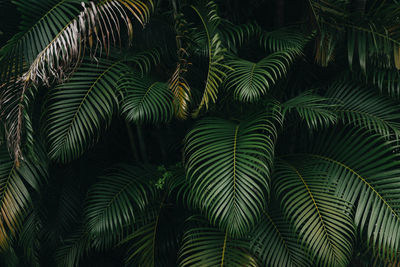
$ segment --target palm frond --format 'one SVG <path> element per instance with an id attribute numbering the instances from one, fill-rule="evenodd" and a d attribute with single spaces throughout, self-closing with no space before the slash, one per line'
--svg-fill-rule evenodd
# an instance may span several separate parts
<path id="1" fill-rule="evenodd" d="M 331 185 L 335 185 L 335 194 L 349 202 L 355 206 L 355 223 L 362 237 L 367 240 L 366 244 L 383 257 L 389 259 L 398 257 L 399 245 L 398 230 L 400 226 L 399 205 L 397 200 L 399 193 L 397 185 L 400 180 L 399 166 L 400 162 L 396 146 L 379 135 L 370 134 L 360 130 L 343 130 L 339 132 L 333 131 L 329 134 L 321 134 L 316 140 L 307 157 L 316 161 L 315 169 L 324 172 L 329 177 Z"/>
<path id="2" fill-rule="evenodd" d="M 41 224 L 37 217 L 37 213 L 32 210 L 26 217 L 22 228 L 20 233 L 18 237 L 18 245 L 23 249 L 23 253 L 24 257 L 28 260 L 32 267 L 40 267 L 39 252 L 40 243 L 38 238 L 38 234 Z"/>
<path id="3" fill-rule="evenodd" d="M 289 52 L 294 55 L 299 56 L 303 54 L 304 47 L 311 38 L 307 36 L 305 36 L 302 32 L 297 29 L 287 28 L 277 30 L 268 32 L 262 32 L 260 38 L 260 42 L 264 49 L 274 52 L 284 51 Z"/>
<path id="4" fill-rule="evenodd" d="M 384 69 L 374 68 L 373 70 L 367 71 L 366 75 L 369 82 L 378 87 L 379 91 L 384 94 L 396 99 L 400 99 L 400 74 L 398 70 L 390 69 Z"/>
<path id="5" fill-rule="evenodd" d="M 156 248 L 157 244 L 156 241 L 158 230 L 158 226 L 159 214 L 157 214 L 154 219 L 142 225 L 135 229 L 134 233 L 127 237 L 124 241 L 125 242 L 133 241 L 133 246 L 131 246 L 129 256 L 127 259 L 127 262 L 135 262 L 139 264 L 136 266 L 147 266 L 151 267 L 156 266 Z"/>
<path id="6" fill-rule="evenodd" d="M 168 90 L 168 84 L 160 82 L 153 81 L 149 76 L 145 77 L 136 72 L 130 72 L 130 74 L 126 75 L 121 79 L 119 86 L 122 89 L 124 96 L 121 109 L 123 114 L 125 114 L 127 120 L 133 122 L 137 123 L 150 122 L 156 124 L 162 122 L 168 122 L 171 118 L 173 114 L 173 97 L 170 90 Z"/>
<path id="7" fill-rule="evenodd" d="M 370 130 L 372 130 L 388 138 L 393 135 L 396 137 L 400 137 L 400 123 L 398 122 L 400 118 L 398 111 L 398 104 L 390 99 L 377 95 L 370 91 L 362 90 L 356 85 L 343 82 L 337 82 L 329 90 L 327 96 L 339 104 L 335 111 L 337 112 L 341 120 L 345 123 Z"/>
<path id="8" fill-rule="evenodd" d="M 29 89 L 27 84 L 23 82 L 20 80 L 13 80 L 0 86 L 0 119 L 4 126 L 5 134 L 9 152 L 13 158 L 17 167 L 19 166 L 19 162 L 22 155 L 21 143 L 26 129 L 24 124 L 27 104 L 26 99 L 26 94 Z"/>
<path id="9" fill-rule="evenodd" d="M 3 145 L 0 150 L 0 208 L 1 212 L 0 221 L 0 248 L 3 249 L 7 247 L 11 237 L 15 235 L 20 230 L 28 208 L 31 203 L 30 188 L 37 190 L 46 178 L 47 172 L 44 165 L 45 161 L 40 162 L 25 160 L 21 161 L 21 164 L 18 169 L 15 164 L 8 154 L 6 149 Z"/>
<path id="10" fill-rule="evenodd" d="M 275 164 L 275 169 L 274 180 L 276 183 L 276 187 L 275 191 L 282 207 L 285 215 L 299 233 L 302 244 L 306 245 L 312 253 L 313 262 L 318 265 L 327 266 L 348 266 L 353 248 L 354 234 L 353 218 L 351 215 L 351 205 L 343 200 L 334 196 L 329 190 L 327 176 L 320 172 L 315 172 L 312 167 L 308 167 L 306 163 L 301 164 L 296 157 L 296 165 L 282 160 Z"/>
<path id="11" fill-rule="evenodd" d="M 66 162 L 76 158 L 80 155 L 93 144 L 100 131 L 108 126 L 111 120 L 113 112 L 118 108 L 118 101 L 116 93 L 120 79 L 132 69 L 123 62 L 133 63 L 144 71 L 149 69 L 153 61 L 157 60 L 157 55 L 156 51 L 149 51 L 130 56 L 117 60 L 101 59 L 97 63 L 90 61 L 83 64 L 69 81 L 55 88 L 50 91 L 49 104 L 46 111 L 47 115 L 47 135 L 49 139 L 50 147 L 50 156 L 57 161 Z"/>
<path id="12" fill-rule="evenodd" d="M 327 29 L 326 28 L 321 26 L 322 29 L 318 35 L 317 34 L 315 45 L 315 62 L 324 67 L 328 66 L 330 62 L 334 61 L 335 57 L 336 48 L 338 41 L 336 37 L 340 34 L 339 32 L 335 30 Z"/>
<path id="13" fill-rule="evenodd" d="M 222 19 L 219 25 L 218 30 L 223 41 L 226 47 L 234 52 L 244 44 L 254 38 L 259 36 L 261 29 L 257 24 L 253 23 L 246 24 L 236 25 L 231 22 L 227 20 Z"/>
<path id="14" fill-rule="evenodd" d="M 212 224 L 216 224 L 234 236 L 240 236 L 249 231 L 259 218 L 262 210 L 265 206 L 265 199 L 268 195 L 269 189 L 269 176 L 274 153 L 274 148 L 277 131 L 275 121 L 281 121 L 277 113 L 263 115 L 244 121 L 239 124 L 216 118 L 208 118 L 201 120 L 187 136 L 185 142 L 186 168 L 188 177 L 192 187 L 188 200 L 190 204 L 205 213 Z"/>
<path id="15" fill-rule="evenodd" d="M 83 64 L 70 80 L 50 91 L 50 95 L 48 100 L 49 104 L 46 111 L 47 115 L 47 125 L 46 130 L 50 146 L 49 154 L 52 159 L 63 162 L 67 162 L 77 158 L 93 143 L 98 136 L 100 131 L 105 128 L 110 124 L 113 112 L 118 106 L 118 101 L 115 90 L 122 73 L 126 72 L 127 66 L 119 61 L 113 61 L 102 59 L 98 64 L 94 63 L 87 63 Z"/>
<path id="16" fill-rule="evenodd" d="M 189 84 L 187 80 L 185 79 L 184 74 L 187 70 L 187 64 L 184 60 L 180 60 L 180 63 L 178 63 L 176 69 L 169 82 L 169 86 L 174 96 L 174 101 L 175 113 L 177 117 L 181 119 L 185 119 L 188 115 L 189 111 L 189 105 L 191 98 L 191 92 Z"/>
<path id="17" fill-rule="evenodd" d="M 115 167 L 109 171 L 107 175 L 102 176 L 99 181 L 89 189 L 85 212 L 85 216 L 87 221 L 86 225 L 89 233 L 93 235 L 109 235 L 117 238 L 122 232 L 125 226 L 131 224 L 134 220 L 137 212 L 142 212 L 154 195 L 154 187 L 150 181 L 155 178 L 155 172 L 148 169 L 126 165 L 121 165 Z"/>
<path id="18" fill-rule="evenodd" d="M 190 29 L 189 29 L 189 24 L 181 13 L 177 13 L 175 16 L 175 26 L 176 38 L 177 50 L 178 62 L 175 70 L 169 82 L 169 87 L 172 92 L 174 96 L 175 112 L 176 116 L 181 119 L 185 119 L 188 115 L 189 111 L 189 105 L 191 98 L 191 90 L 188 82 L 186 78 L 185 79 L 185 74 L 191 64 L 188 60 L 189 55 L 187 51 L 189 46 L 189 42 L 186 36 L 189 35 Z"/>
<path id="19" fill-rule="evenodd" d="M 312 93 L 311 90 L 303 93 L 296 97 L 290 99 L 282 104 L 283 109 L 282 110 L 284 117 L 286 113 L 295 112 L 299 115 L 302 120 L 306 122 L 307 126 L 312 129 L 324 128 L 335 124 L 337 120 L 337 116 L 335 112 L 336 104 L 329 103 L 329 99 L 320 96 Z"/>
<path id="20" fill-rule="evenodd" d="M 231 68 L 223 63 L 224 58 L 225 48 L 223 48 L 217 28 L 220 21 L 216 8 L 216 4 L 212 1 L 207 3 L 206 7 L 199 7 L 191 6 L 192 8 L 200 19 L 202 24 L 206 42 L 207 49 L 208 65 L 207 76 L 205 84 L 205 89 L 199 106 L 193 115 L 197 116 L 200 111 L 203 107 L 208 108 L 209 103 L 215 103 L 217 99 L 218 88 L 226 75 L 226 71 Z"/>
<path id="21" fill-rule="evenodd" d="M 14 249 L 15 248 L 9 247 L 8 249 L 0 254 L 0 264 L 1 264 L 8 267 L 17 267 L 20 265 L 20 261 L 18 256 Z"/>
<path id="22" fill-rule="evenodd" d="M 158 201 L 141 213 L 141 217 L 137 219 L 134 225 L 133 233 L 126 238 L 123 243 L 129 245 L 126 262 L 129 266 L 144 266 L 148 267 L 163 266 L 175 266 L 179 240 L 181 236 L 180 230 L 181 219 L 179 213 L 174 212 L 172 205 L 166 202 L 165 195 Z"/>
<path id="23" fill-rule="evenodd" d="M 13 83 L 13 91 L 19 101 L 13 101 L 15 106 L 10 108 L 14 111 L 10 127 L 13 133 L 9 141 L 13 148 L 17 165 L 21 154 L 20 147 L 22 126 L 23 100 L 27 88 L 31 82 L 35 84 L 44 83 L 48 85 L 54 80 L 61 80 L 67 77 L 70 72 L 78 66 L 82 59 L 84 48 L 87 42 L 90 47 L 92 56 L 103 49 L 108 53 L 112 42 L 119 40 L 120 18 L 123 19 L 128 28 L 128 32 L 132 35 L 132 24 L 125 10 L 129 10 L 143 25 L 147 20 L 150 14 L 150 8 L 141 1 L 110 0 L 102 1 L 96 6 L 94 2 L 90 2 L 90 7 L 85 6 L 78 17 L 73 15 L 76 10 L 76 0 L 64 0 L 60 1 L 46 0 L 45 5 L 49 10 L 43 16 L 35 15 L 38 21 L 30 19 L 31 26 L 24 25 L 25 31 L 18 34 L 2 49 L 0 55 L 1 65 L 6 66 L 6 70 L 1 72 L 5 77 L 6 84 Z M 18 2 L 25 11 L 37 3 L 29 0 L 28 5 Z M 42 10 L 34 7 L 31 10 Z M 1 111 L 1 117 L 5 116 Z M 25 65 L 29 66 L 27 70 Z"/>
<path id="24" fill-rule="evenodd" d="M 62 267 L 73 267 L 78 266 L 81 259 L 90 248 L 90 240 L 89 236 L 82 227 L 76 229 L 73 233 L 64 240 L 62 246 L 57 249 L 55 256 L 57 266 Z"/>
<path id="25" fill-rule="evenodd" d="M 143 26 L 148 21 L 151 8 L 142 1 L 136 0 L 107 0 L 101 2 L 97 5 L 93 2 L 89 2 L 88 7 L 84 6 L 84 10 L 74 19 L 69 22 L 47 45 L 36 57 L 29 69 L 24 75 L 24 79 L 28 81 L 32 81 L 36 83 L 40 81 L 47 83 L 50 78 L 55 78 L 62 79 L 69 70 L 74 67 L 81 61 L 83 53 L 84 45 L 88 44 L 93 55 L 104 50 L 108 54 L 111 48 L 111 43 L 115 44 L 119 41 L 120 29 L 120 20 L 122 19 L 128 30 L 129 38 L 132 39 L 132 23 L 127 13 L 131 13 Z M 152 5 L 151 0 L 148 1 Z M 65 46 L 66 41 L 68 45 Z"/>
<path id="26" fill-rule="evenodd" d="M 294 55 L 289 52 L 275 52 L 256 63 L 239 58 L 230 60 L 226 63 L 234 70 L 228 71 L 226 86 L 234 91 L 235 98 L 245 102 L 255 102 L 268 92 L 269 88 L 287 73 L 289 67 L 294 59 Z"/>
<path id="27" fill-rule="evenodd" d="M 182 246 L 179 255 L 179 267 L 191 266 L 195 267 L 206 266 L 223 266 L 236 267 L 245 266 L 254 267 L 258 266 L 256 260 L 250 255 L 247 240 L 235 239 L 229 236 L 227 232 L 221 232 L 220 230 L 210 227 L 205 226 L 201 227 L 200 226 L 188 230 L 183 237 Z"/>
<path id="28" fill-rule="evenodd" d="M 349 10 L 344 1 L 319 1 L 311 0 L 311 5 L 316 16 L 319 26 L 320 36 L 330 36 L 337 35 L 332 39 L 347 38 L 347 56 L 350 68 L 352 68 L 354 59 L 357 56 L 360 68 L 366 74 L 368 65 L 373 62 L 375 66 L 391 68 L 400 66 L 400 59 L 398 55 L 400 44 L 398 40 L 400 33 L 398 25 L 400 11 L 397 3 L 389 3 L 382 5 L 376 3 L 369 5 L 371 9 L 367 12 L 370 19 L 366 20 L 360 19 L 360 13 L 353 13 Z"/>
<path id="29" fill-rule="evenodd" d="M 42 1 L 39 6 L 36 1 L 29 0 L 25 1 L 18 0 L 14 2 L 22 15 L 20 30 L 1 50 L 0 54 L 1 70 L 1 79 L 8 80 L 12 77 L 19 77 L 35 59 L 36 57 L 53 39 L 79 12 L 79 8 L 80 0 L 48 0 Z"/>
<path id="30" fill-rule="evenodd" d="M 278 209 L 276 207 L 270 208 L 268 212 L 265 211 L 260 221 L 252 232 L 250 241 L 251 249 L 266 266 L 272 266 L 276 267 L 285 266 L 310 266 L 312 265 L 309 258 L 308 251 L 303 247 L 301 245 L 296 233 L 291 225 L 284 217 Z"/>

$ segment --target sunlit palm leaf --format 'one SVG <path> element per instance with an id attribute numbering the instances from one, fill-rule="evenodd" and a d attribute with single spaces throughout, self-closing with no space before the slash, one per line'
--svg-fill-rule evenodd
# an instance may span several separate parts
<path id="1" fill-rule="evenodd" d="M 45 160 L 38 162 L 35 161 L 31 162 L 27 160 L 22 161 L 19 168 L 16 167 L 14 162 L 9 156 L 6 149 L 3 145 L 0 150 L 0 209 L 1 213 L 0 218 L 0 248 L 4 249 L 7 246 L 11 236 L 15 235 L 22 225 L 26 211 L 31 202 L 29 187 L 39 191 L 40 184 L 46 179 L 47 171 L 45 167 Z"/>
<path id="2" fill-rule="evenodd" d="M 187 70 L 186 68 L 187 64 L 183 62 L 177 64 L 177 67 L 169 83 L 169 86 L 174 95 L 175 109 L 175 113 L 179 119 L 185 119 L 189 112 L 188 112 L 191 95 L 190 87 L 187 81 L 183 75 Z"/>
<path id="3" fill-rule="evenodd" d="M 329 190 L 327 176 L 322 172 L 316 172 L 305 164 L 300 164 L 299 159 L 296 159 L 296 165 L 300 165 L 300 168 L 287 162 L 282 160 L 275 164 L 275 168 L 274 180 L 276 183 L 276 192 L 285 215 L 299 233 L 302 244 L 307 245 L 311 252 L 313 257 L 313 261 L 318 265 L 329 266 L 347 266 L 350 260 L 354 238 L 354 228 L 351 213 L 351 205 L 343 200 L 336 197 Z"/>
<path id="4" fill-rule="evenodd" d="M 169 81 L 169 87 L 172 92 L 174 96 L 175 112 L 176 116 L 180 119 L 184 119 L 188 116 L 189 112 L 189 105 L 191 98 L 191 89 L 187 80 L 185 77 L 185 73 L 187 72 L 190 65 L 188 61 L 189 55 L 187 51 L 189 44 L 188 36 L 190 36 L 190 31 L 189 24 L 181 13 L 175 13 L 175 26 L 176 38 L 177 52 L 178 60 L 176 68 L 172 76 Z"/>
<path id="5" fill-rule="evenodd" d="M 189 198 L 190 204 L 202 210 L 207 216 L 210 222 L 218 225 L 232 235 L 242 235 L 249 231 L 259 218 L 265 204 L 265 199 L 268 195 L 269 189 L 269 176 L 274 153 L 274 149 L 277 127 L 274 123 L 280 119 L 278 114 L 266 114 L 239 123 L 235 123 L 217 118 L 207 118 L 200 121 L 186 137 L 185 152 L 187 160 L 186 165 L 187 173 L 192 186 Z"/>
<path id="6" fill-rule="evenodd" d="M 226 74 L 229 67 L 223 63 L 225 50 L 222 46 L 220 38 L 216 28 L 220 20 L 216 11 L 216 4 L 212 1 L 209 1 L 206 7 L 199 7 L 191 6 L 200 19 L 202 24 L 206 42 L 207 49 L 208 65 L 207 77 L 205 84 L 205 90 L 198 108 L 195 113 L 195 117 L 203 107 L 208 108 L 209 103 L 215 103 L 217 99 L 218 88 Z"/>

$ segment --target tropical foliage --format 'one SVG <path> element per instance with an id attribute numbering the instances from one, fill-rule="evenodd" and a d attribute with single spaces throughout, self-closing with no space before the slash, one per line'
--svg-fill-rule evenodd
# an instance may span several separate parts
<path id="1" fill-rule="evenodd" d="M 397 266 L 400 262 L 400 2 L 365 0 L 251 1 L 191 0 L 0 0 L 0 210 L 0 266 L 15 266 L 222 266 Z"/>

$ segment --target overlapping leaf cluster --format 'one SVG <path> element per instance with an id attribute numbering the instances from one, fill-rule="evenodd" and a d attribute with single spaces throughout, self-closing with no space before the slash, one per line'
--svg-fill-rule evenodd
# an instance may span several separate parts
<path id="1" fill-rule="evenodd" d="M 394 266 L 400 262 L 400 123 L 399 102 L 400 36 L 398 29 L 400 6 L 396 1 L 365 1 L 365 5 L 339 0 L 308 1 L 304 7 L 308 12 L 289 27 L 268 30 L 259 21 L 230 19 L 220 8 L 230 4 L 219 1 L 166 1 L 115 0 L 93 1 L 61 0 L 26 1 L 14 0 L 13 4 L 21 15 L 19 31 L 0 49 L 0 261 L 8 266 L 80 266 L 107 265 L 107 259 L 112 259 L 114 266 L 345 266 L 358 265 Z"/>

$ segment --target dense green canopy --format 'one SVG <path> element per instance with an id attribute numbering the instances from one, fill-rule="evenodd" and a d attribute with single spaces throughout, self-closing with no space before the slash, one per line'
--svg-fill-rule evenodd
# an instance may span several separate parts
<path id="1" fill-rule="evenodd" d="M 54 266 L 233 267 L 254 266 L 397 266 L 400 262 L 400 2 L 368 0 L 247 0 L 0 0 L 0 266 Z"/>

